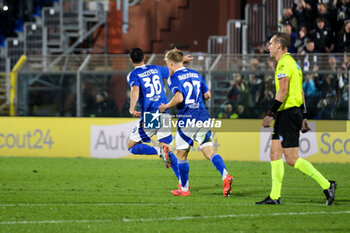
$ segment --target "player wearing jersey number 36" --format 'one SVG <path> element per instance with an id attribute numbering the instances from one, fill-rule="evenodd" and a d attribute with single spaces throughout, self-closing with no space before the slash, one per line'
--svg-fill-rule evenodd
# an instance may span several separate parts
<path id="1" fill-rule="evenodd" d="M 287 163 L 315 180 L 321 187 L 326 197 L 326 205 L 332 205 L 335 196 L 336 182 L 327 180 L 311 163 L 303 159 L 298 156 L 300 130 L 304 133 L 310 130 L 306 120 L 306 109 L 304 103 L 304 94 L 302 88 L 302 72 L 299 66 L 287 51 L 290 42 L 289 35 L 282 33 L 278 33 L 271 38 L 269 46 L 270 56 L 275 58 L 278 62 L 275 75 L 276 95 L 273 105 L 262 123 L 264 127 L 269 127 L 272 120 L 275 118 L 274 129 L 272 135 L 272 139 L 270 151 L 271 165 L 272 186 L 270 195 L 264 200 L 254 204 L 281 204 L 281 191 L 284 174 L 284 165 L 282 155 L 284 154 Z"/>
<path id="2" fill-rule="evenodd" d="M 131 133 L 128 144 L 128 150 L 133 154 L 160 155 L 163 159 L 167 168 L 171 166 L 179 182 L 181 181 L 178 173 L 178 166 L 176 157 L 171 150 L 170 144 L 172 143 L 171 129 L 162 127 L 152 129 L 144 128 L 144 112 L 156 112 L 162 102 L 168 102 L 163 86 L 163 79 L 167 79 L 169 75 L 169 71 L 167 67 L 145 64 L 145 57 L 143 51 L 139 48 L 133 48 L 130 53 L 130 59 L 135 68 L 128 74 L 127 79 L 131 89 L 130 96 L 130 106 L 129 111 L 131 115 L 141 118 Z M 153 135 L 156 135 L 159 143 L 160 147 L 155 147 L 142 143 L 145 142 L 150 142 Z M 160 115 L 162 124 L 164 118 L 171 119 L 170 114 L 167 112 Z M 137 102 L 139 102 L 140 108 L 141 111 L 136 111 L 135 108 Z M 170 157 L 172 157 L 172 162 L 170 165 Z"/>
<path id="3" fill-rule="evenodd" d="M 173 153 L 170 145 L 172 142 L 171 128 L 167 128 L 162 125 L 164 121 L 170 121 L 171 117 L 170 117 L 169 111 L 159 115 L 158 108 L 162 103 L 167 103 L 168 100 L 164 91 L 163 83 L 163 79 L 167 79 L 169 75 L 169 69 L 166 67 L 154 65 L 146 65 L 144 52 L 139 48 L 133 48 L 129 53 L 131 62 L 135 68 L 128 74 L 127 79 L 131 89 L 130 96 L 130 106 L 129 111 L 131 115 L 142 118 L 140 120 L 131 132 L 128 144 L 128 150 L 134 154 L 157 155 L 157 154 L 161 156 L 167 168 L 171 167 L 173 170 L 180 184 L 180 178 L 178 172 L 177 158 Z M 144 113 L 146 112 L 152 113 L 153 116 L 160 117 L 161 126 L 158 128 L 144 128 Z M 150 142 L 153 135 L 156 135 L 160 146 L 160 148 L 151 146 L 143 143 L 144 142 Z M 184 57 L 184 61 L 189 61 L 193 59 L 189 54 L 188 56 Z M 139 102 L 140 108 L 141 111 L 136 111 L 135 108 L 137 102 Z"/>

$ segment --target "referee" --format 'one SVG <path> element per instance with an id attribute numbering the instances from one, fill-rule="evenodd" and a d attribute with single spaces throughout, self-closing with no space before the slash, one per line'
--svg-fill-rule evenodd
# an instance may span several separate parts
<path id="1" fill-rule="evenodd" d="M 270 151 L 271 166 L 272 186 L 270 195 L 264 200 L 260 202 L 255 202 L 255 204 L 270 204 L 277 205 L 281 204 L 281 191 L 284 172 L 284 165 L 282 155 L 284 154 L 287 163 L 297 169 L 313 178 L 321 187 L 326 197 L 326 205 L 332 205 L 335 196 L 336 182 L 327 180 L 311 163 L 303 159 L 298 157 L 300 129 L 304 133 L 310 130 L 305 117 L 306 109 L 303 103 L 304 95 L 302 88 L 302 72 L 298 64 L 290 55 L 287 51 L 290 44 L 289 37 L 286 33 L 277 33 L 271 38 L 269 46 L 270 56 L 275 58 L 278 62 L 275 74 L 276 96 L 272 107 L 263 121 L 262 126 L 269 127 L 272 120 L 275 118 L 274 129 L 272 135 L 272 141 Z"/>

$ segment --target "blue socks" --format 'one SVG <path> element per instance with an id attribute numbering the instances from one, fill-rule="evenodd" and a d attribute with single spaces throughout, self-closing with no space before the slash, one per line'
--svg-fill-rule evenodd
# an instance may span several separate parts
<path id="1" fill-rule="evenodd" d="M 158 151 L 153 147 L 146 144 L 139 143 L 132 147 L 128 149 L 130 153 L 134 154 L 153 155 L 158 155 Z M 172 162 L 171 164 L 171 168 L 172 168 L 178 180 L 180 181 L 180 177 L 179 172 L 178 162 L 177 158 L 172 151 L 170 153 L 169 151 L 169 156 Z M 187 165 L 188 167 L 188 162 Z"/>
<path id="2" fill-rule="evenodd" d="M 172 162 L 171 163 L 171 167 L 173 170 L 178 180 L 180 181 L 180 177 L 179 172 L 178 162 L 177 158 L 171 150 L 169 153 L 169 156 Z"/>
<path id="3" fill-rule="evenodd" d="M 139 143 L 132 147 L 128 149 L 130 153 L 135 154 L 154 155 L 158 155 L 158 151 L 153 147 L 146 144 Z M 182 182 L 180 179 L 179 169 L 178 160 L 177 158 L 171 150 L 169 153 L 169 156 L 172 162 L 171 165 L 171 167 L 176 176 L 178 180 Z M 188 180 L 188 169 L 189 171 L 188 163 L 186 163 L 187 165 L 187 176 L 186 180 Z M 183 183 L 185 185 L 186 183 L 187 182 Z"/>
<path id="4" fill-rule="evenodd" d="M 146 144 L 140 143 L 128 149 L 132 154 L 136 154 L 153 155 L 158 155 L 158 151 L 153 147 Z"/>
<path id="5" fill-rule="evenodd" d="M 181 180 L 182 187 L 184 188 L 188 188 L 188 183 L 189 167 L 188 160 L 179 160 L 178 163 L 179 172 Z"/>
<path id="6" fill-rule="evenodd" d="M 221 156 L 218 154 L 214 154 L 213 156 L 212 154 L 211 161 L 216 168 L 220 173 L 222 175 L 222 179 L 224 180 L 227 174 L 228 174 L 223 160 Z"/>

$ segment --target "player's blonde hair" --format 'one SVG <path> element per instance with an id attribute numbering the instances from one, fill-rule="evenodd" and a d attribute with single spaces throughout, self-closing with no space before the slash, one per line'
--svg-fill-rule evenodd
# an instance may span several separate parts
<path id="1" fill-rule="evenodd" d="M 167 52 L 167 54 L 165 56 L 165 60 L 167 61 L 171 61 L 177 63 L 181 63 L 183 60 L 183 55 L 182 51 L 177 49 L 178 48 L 175 48 Z"/>

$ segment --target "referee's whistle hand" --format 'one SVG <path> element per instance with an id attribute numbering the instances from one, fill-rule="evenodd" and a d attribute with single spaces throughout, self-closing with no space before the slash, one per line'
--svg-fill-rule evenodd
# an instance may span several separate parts
<path id="1" fill-rule="evenodd" d="M 264 118 L 262 123 L 263 127 L 267 128 L 270 127 L 270 124 L 273 119 L 273 117 L 266 115 L 268 116 L 264 116 L 266 117 Z"/>
<path id="2" fill-rule="evenodd" d="M 302 133 L 305 133 L 311 130 L 311 128 L 309 127 L 306 119 L 304 119 L 302 123 L 302 128 L 301 129 Z"/>

